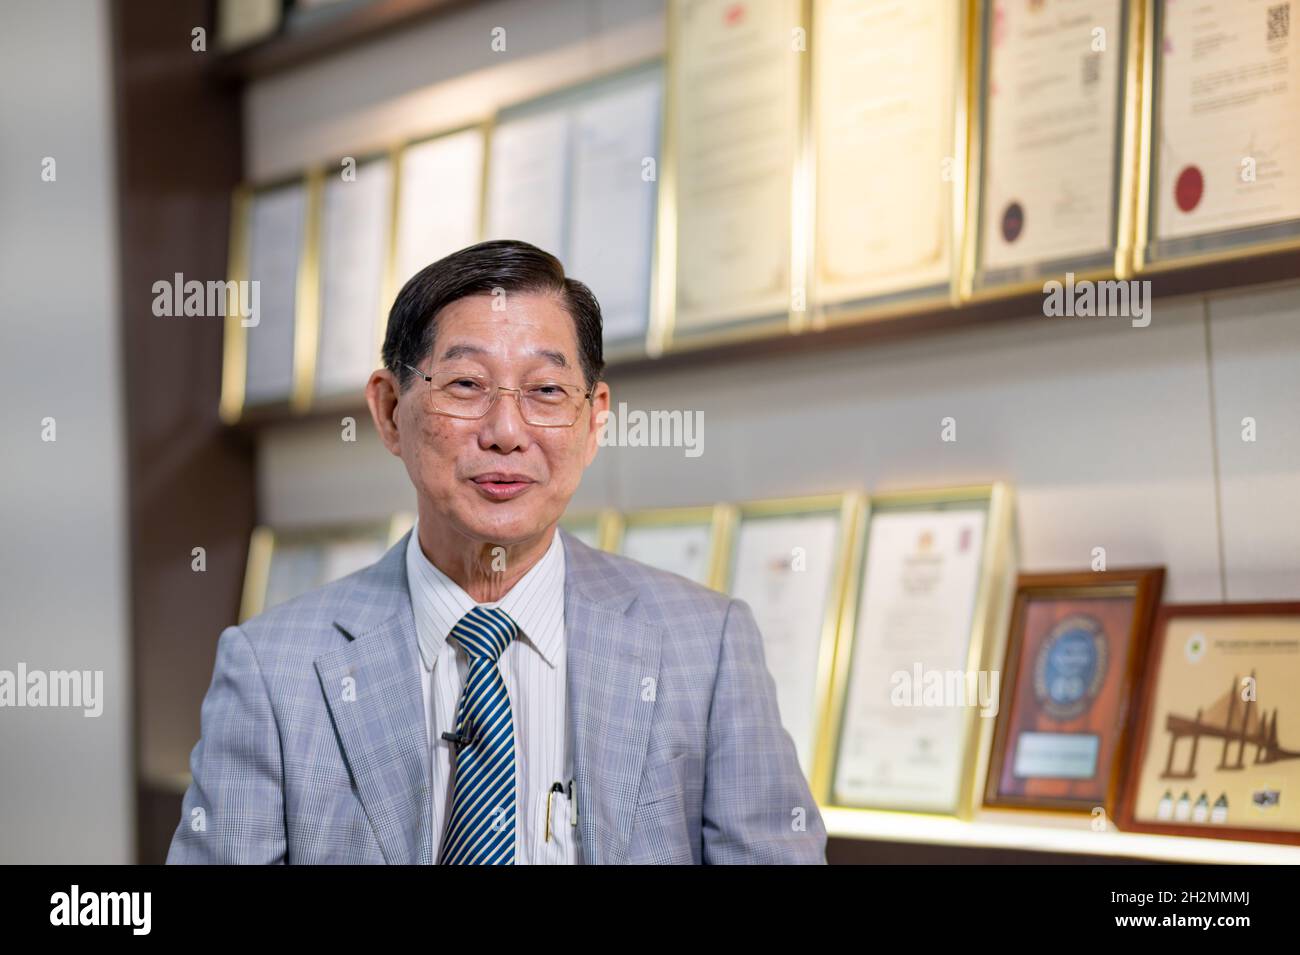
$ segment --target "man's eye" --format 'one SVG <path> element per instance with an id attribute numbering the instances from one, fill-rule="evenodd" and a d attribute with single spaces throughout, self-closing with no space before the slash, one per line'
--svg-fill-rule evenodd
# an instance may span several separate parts
<path id="1" fill-rule="evenodd" d="M 450 381 L 446 387 L 450 390 L 466 393 L 481 389 L 480 383 L 472 379 L 463 378 Z"/>
<path id="2" fill-rule="evenodd" d="M 528 392 L 530 396 L 539 398 L 543 400 L 556 400 L 565 397 L 565 391 L 563 387 L 557 384 L 541 383 L 537 383 L 530 386 Z"/>

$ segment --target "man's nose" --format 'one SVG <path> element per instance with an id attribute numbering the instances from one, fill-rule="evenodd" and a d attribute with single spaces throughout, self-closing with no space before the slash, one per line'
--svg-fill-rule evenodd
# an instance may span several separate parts
<path id="1" fill-rule="evenodd" d="M 518 446 L 526 440 L 528 426 L 524 420 L 521 401 L 517 393 L 512 391 L 499 391 L 496 399 L 482 420 L 480 435 L 481 442 L 489 446 L 500 446 L 508 450 Z"/>

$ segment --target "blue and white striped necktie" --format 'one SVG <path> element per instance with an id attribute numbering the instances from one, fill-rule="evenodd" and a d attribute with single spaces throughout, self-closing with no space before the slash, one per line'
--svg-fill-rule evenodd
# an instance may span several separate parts
<path id="1" fill-rule="evenodd" d="M 509 696 L 497 663 L 501 654 L 518 634 L 518 625 L 504 610 L 477 605 L 457 623 L 449 637 L 465 649 L 471 661 L 457 711 L 456 733 L 470 741 L 460 746 L 456 758 L 451 809 L 440 851 L 438 864 L 513 864 L 515 860 L 516 790 L 513 716 Z"/>

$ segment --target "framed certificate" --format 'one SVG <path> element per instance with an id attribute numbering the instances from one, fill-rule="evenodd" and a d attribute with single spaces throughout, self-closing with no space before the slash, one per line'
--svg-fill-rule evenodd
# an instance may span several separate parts
<path id="1" fill-rule="evenodd" d="M 334 164 L 324 179 L 320 225 L 320 323 L 315 364 L 312 375 L 315 395 L 319 398 L 345 396 L 354 399 L 361 394 L 370 372 L 380 365 L 380 349 L 385 328 L 391 257 L 393 199 L 393 163 L 387 154 Z"/>
<path id="2" fill-rule="evenodd" d="M 989 292 L 1022 292 L 1042 287 L 1044 279 L 1075 273 L 1081 278 L 1128 274 L 1131 255 L 1131 210 L 1140 90 L 1140 0 L 985 0 L 980 7 L 975 129 L 972 151 L 971 230 L 963 292 L 968 299 Z"/>
<path id="3" fill-rule="evenodd" d="M 416 273 L 439 259 L 479 241 L 481 236 L 484 201 L 485 126 L 477 125 L 452 131 L 405 145 L 400 150 L 397 165 L 393 284 L 381 307 L 386 314 L 400 288 Z"/>
<path id="4" fill-rule="evenodd" d="M 1163 586 L 1163 567 L 1091 572 L 1023 574 L 1019 577 L 1011 619 L 993 747 L 984 796 L 985 806 L 1090 812 L 1099 807 L 1114 816 L 1125 759 L 1132 700 Z"/>
<path id="5" fill-rule="evenodd" d="M 402 512 L 385 521 L 288 530 L 277 530 L 267 526 L 256 527 L 251 538 L 239 619 L 241 623 L 265 610 L 374 563 L 412 527 L 412 514 Z"/>
<path id="6" fill-rule="evenodd" d="M 766 664 L 775 681 L 782 723 L 793 738 L 804 775 L 812 779 L 825 715 L 841 607 L 855 540 L 865 501 L 861 494 L 848 493 L 746 503 L 740 506 L 732 544 L 728 593 L 750 605 L 762 634 Z"/>
<path id="7" fill-rule="evenodd" d="M 1150 81 L 1145 91 L 1142 166 L 1147 176 L 1138 211 L 1138 267 L 1159 268 L 1300 247 L 1300 77 L 1300 41 L 1297 37 L 1295 4 L 1284 0 L 1218 0 L 1212 4 L 1146 0 L 1149 40 L 1144 49 Z"/>
<path id="8" fill-rule="evenodd" d="M 615 549 L 618 553 L 654 567 L 672 572 L 714 589 L 723 590 L 730 536 L 734 523 L 734 509 L 731 505 L 720 504 L 712 506 L 654 509 L 625 514 Z"/>
<path id="9" fill-rule="evenodd" d="M 560 258 L 569 274 L 589 285 L 601 305 L 608 359 L 644 354 L 651 307 L 655 218 L 661 128 L 662 62 L 658 59 L 502 109 L 492 127 L 488 185 L 487 238 L 523 238 Z"/>
<path id="10" fill-rule="evenodd" d="M 808 68 L 806 11 L 801 0 L 669 0 L 664 182 L 660 200 L 659 302 L 652 350 L 788 330 L 796 292 L 805 294 L 806 228 L 795 221 L 806 170 L 799 165 L 804 143 L 801 102 Z"/>
<path id="11" fill-rule="evenodd" d="M 236 289 L 248 287 L 248 296 L 235 295 L 239 307 L 227 306 L 221 416 L 228 422 L 237 420 L 248 406 L 272 406 L 303 410 L 311 398 L 310 374 L 317 326 L 317 226 L 320 211 L 321 177 L 318 173 L 256 188 L 242 187 L 232 196 L 231 281 Z"/>
<path id="12" fill-rule="evenodd" d="M 596 511 L 580 512 L 562 517 L 559 523 L 561 527 L 592 547 L 606 551 L 613 550 L 617 545 L 621 523 L 618 513 L 609 508 Z"/>
<path id="13" fill-rule="evenodd" d="M 835 739 L 831 772 L 822 781 L 822 804 L 838 808 L 883 809 L 969 816 L 973 807 L 980 720 L 994 715 L 991 676 L 997 635 L 1004 624 L 1014 570 L 1011 491 L 1006 485 L 875 496 L 872 500 L 857 594 L 846 599 L 835 666 L 831 721 Z"/>
<path id="14" fill-rule="evenodd" d="M 968 4 L 941 0 L 821 0 L 813 5 L 812 121 L 815 159 L 815 221 L 812 276 L 813 326 L 909 308 L 933 307 L 951 301 L 957 289 L 961 225 L 965 212 L 966 107 Z"/>
<path id="15" fill-rule="evenodd" d="M 602 80 L 581 90 L 571 110 L 573 157 L 569 195 L 568 233 L 564 259 L 566 270 L 589 286 L 600 302 L 604 326 L 604 348 L 608 359 L 644 354 L 649 325 L 653 280 L 653 257 L 662 117 L 663 61 L 657 61 Z"/>
<path id="16" fill-rule="evenodd" d="M 1117 824 L 1124 830 L 1300 845 L 1300 634 L 1300 602 L 1276 603 L 1173 605 L 1161 608 L 1141 690 L 1135 742 Z"/>
<path id="17" fill-rule="evenodd" d="M 548 98 L 511 107 L 498 113 L 489 136 L 489 150 L 485 239 L 517 239 L 531 243 L 563 260 L 567 227 L 565 198 L 569 176 L 571 123 L 567 109 Z"/>

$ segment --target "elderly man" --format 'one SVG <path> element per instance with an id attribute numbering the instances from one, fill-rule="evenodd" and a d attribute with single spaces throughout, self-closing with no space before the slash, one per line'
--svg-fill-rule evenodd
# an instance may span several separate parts
<path id="1" fill-rule="evenodd" d="M 637 561 L 592 549 L 557 525 L 594 455 L 611 391 L 602 379 L 602 321 L 597 300 L 555 257 L 521 241 L 490 241 L 466 248 L 421 270 L 401 291 L 389 315 L 382 367 L 367 381 L 367 403 L 386 448 L 405 465 L 419 503 L 416 526 L 375 564 L 224 630 L 191 761 L 193 776 L 167 862 L 534 864 L 559 863 L 825 863 L 826 831 L 780 716 L 758 629 L 749 605 Z"/>

